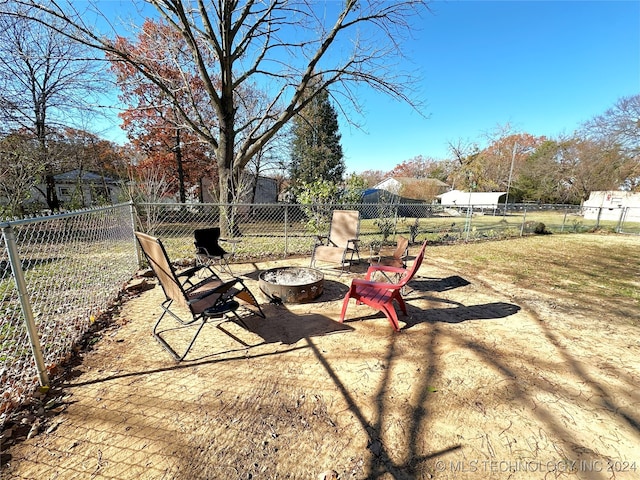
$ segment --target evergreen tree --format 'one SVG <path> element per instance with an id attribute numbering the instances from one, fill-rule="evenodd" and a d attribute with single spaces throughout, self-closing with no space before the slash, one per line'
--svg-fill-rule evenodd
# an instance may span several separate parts
<path id="1" fill-rule="evenodd" d="M 330 102 L 328 92 L 323 90 L 317 94 L 301 112 L 298 116 L 294 117 L 292 131 L 293 136 L 291 156 L 290 174 L 294 187 L 303 184 L 311 184 L 316 181 L 323 180 L 338 183 L 342 182 L 345 169 L 336 110 Z"/>

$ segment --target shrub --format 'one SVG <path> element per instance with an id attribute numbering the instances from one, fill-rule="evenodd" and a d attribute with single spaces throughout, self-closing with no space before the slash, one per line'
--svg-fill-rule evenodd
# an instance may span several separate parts
<path id="1" fill-rule="evenodd" d="M 393 231 L 395 226 L 393 220 L 388 218 L 381 218 L 373 222 L 377 226 L 381 233 L 383 238 L 383 242 L 387 242 Z"/>
<path id="2" fill-rule="evenodd" d="M 551 232 L 547 229 L 545 224 L 541 222 L 540 222 L 535 225 L 534 230 L 533 230 L 535 234 L 541 235 L 546 234 L 550 234 Z"/>

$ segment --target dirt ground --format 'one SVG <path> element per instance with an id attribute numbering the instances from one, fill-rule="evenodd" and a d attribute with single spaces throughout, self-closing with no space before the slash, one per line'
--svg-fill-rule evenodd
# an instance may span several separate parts
<path id="1" fill-rule="evenodd" d="M 57 412 L 39 434 L 12 446 L 3 456 L 2 479 L 330 479 L 447 479 L 640 478 L 640 342 L 638 322 L 628 322 L 628 312 L 611 308 L 606 318 L 574 310 L 570 302 L 558 302 L 552 287 L 521 288 L 497 274 L 457 270 L 445 250 L 433 248 L 406 295 L 409 316 L 400 315 L 402 331 L 396 334 L 383 315 L 350 301 L 345 324 L 338 323 L 342 299 L 353 276 L 363 276 L 363 265 L 352 274 L 325 273 L 324 295 L 309 304 L 271 304 L 258 292 L 258 272 L 279 265 L 306 265 L 306 259 L 234 265 L 262 302 L 267 318 L 247 317 L 246 329 L 232 322 L 205 326 L 186 361 L 177 364 L 150 335 L 163 295 L 159 287 L 147 290 L 125 303 L 114 322 L 79 362 L 47 407 Z"/>

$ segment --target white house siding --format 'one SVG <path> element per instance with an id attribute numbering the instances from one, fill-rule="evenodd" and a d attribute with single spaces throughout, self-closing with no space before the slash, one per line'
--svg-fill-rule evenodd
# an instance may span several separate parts
<path id="1" fill-rule="evenodd" d="M 506 192 L 466 192 L 457 190 L 453 190 L 439 195 L 441 205 L 451 207 L 466 207 L 471 205 L 475 208 L 497 208 L 502 197 L 506 195 Z"/>
<path id="2" fill-rule="evenodd" d="M 599 215 L 600 220 L 623 221 L 640 222 L 640 193 L 636 193 L 623 191 L 596 191 L 590 193 L 590 198 L 583 203 L 583 213 L 585 220 L 597 220 Z"/>

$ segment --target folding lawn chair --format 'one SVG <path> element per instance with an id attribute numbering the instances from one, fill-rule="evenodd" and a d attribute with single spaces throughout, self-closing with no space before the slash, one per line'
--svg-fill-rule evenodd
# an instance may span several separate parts
<path id="1" fill-rule="evenodd" d="M 396 248 L 391 256 L 379 256 L 375 257 L 370 260 L 370 265 L 375 267 L 382 266 L 389 266 L 406 269 L 407 265 L 406 263 L 407 259 L 409 240 L 405 237 L 401 235 L 398 235 Z M 381 272 L 388 281 L 393 281 L 387 274 L 387 273 L 381 270 L 375 270 Z M 396 283 L 399 279 L 398 274 L 396 273 Z"/>
<path id="2" fill-rule="evenodd" d="M 239 240 L 229 240 L 220 238 L 221 232 L 220 227 L 212 227 L 210 228 L 198 229 L 194 231 L 194 243 L 196 250 L 196 258 L 199 263 L 218 267 L 222 273 L 227 273 L 232 276 L 234 275 L 229 264 L 229 259 L 235 255 L 235 247 Z M 228 252 L 221 246 L 219 242 L 228 242 L 232 244 L 232 253 Z"/>
<path id="3" fill-rule="evenodd" d="M 318 261 L 339 264 L 343 270 L 346 265 L 350 267 L 355 255 L 360 262 L 359 249 L 359 238 L 358 240 L 360 220 L 359 211 L 355 210 L 334 210 L 333 213 L 328 236 L 319 236 L 313 251 L 310 266 L 314 267 Z"/>
<path id="4" fill-rule="evenodd" d="M 222 281 L 208 265 L 199 265 L 180 271 L 175 270 L 160 239 L 137 231 L 135 234 L 149 264 L 156 276 L 165 294 L 165 299 L 161 304 L 162 312 L 153 329 L 153 334 L 157 341 L 178 361 L 182 361 L 190 350 L 203 327 L 207 322 L 215 320 L 219 323 L 227 320 L 226 315 L 232 315 L 245 327 L 244 323 L 237 311 L 241 304 L 238 300 L 242 301 L 243 308 L 265 319 L 265 315 L 255 297 L 240 278 L 235 278 L 229 281 Z M 162 334 L 176 327 L 159 330 L 160 323 L 167 313 L 182 327 L 192 326 L 196 329 L 195 333 L 182 354 L 178 354 Z M 181 318 L 179 309 L 189 312 L 189 318 Z"/>

